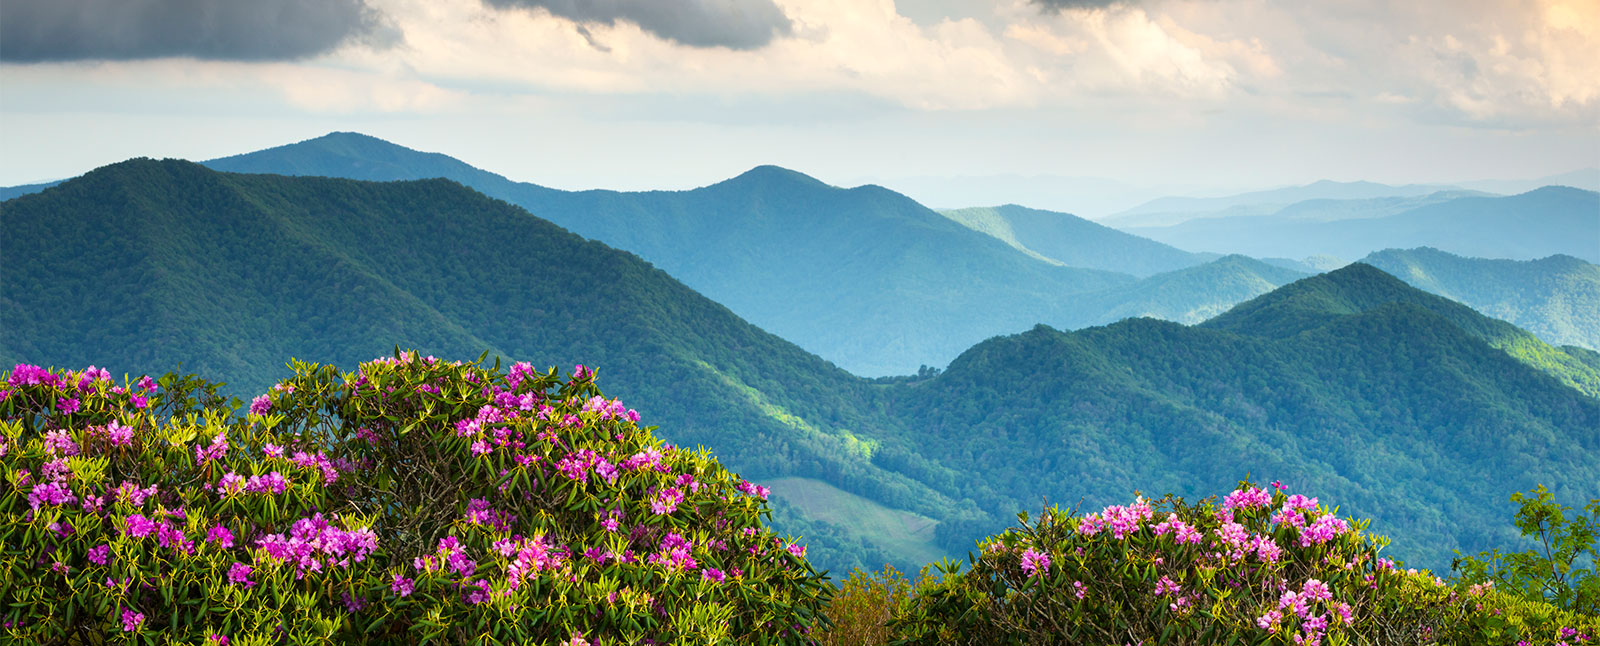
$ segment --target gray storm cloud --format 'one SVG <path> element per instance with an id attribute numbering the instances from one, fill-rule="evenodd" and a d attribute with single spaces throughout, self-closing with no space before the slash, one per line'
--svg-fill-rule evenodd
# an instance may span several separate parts
<path id="1" fill-rule="evenodd" d="M 177 57 L 218 60 L 260 61 L 301 59 L 325 53 L 347 42 L 362 41 L 378 45 L 389 44 L 399 37 L 364 0 L 5 0 L 0 5 L 0 60 L 11 62 L 41 62 L 87 60 L 124 60 Z"/>
<path id="2" fill-rule="evenodd" d="M 554 15 L 580 23 L 612 25 L 619 21 L 632 23 L 661 38 L 696 47 L 724 47 L 741 50 L 761 48 L 775 37 L 790 33 L 791 23 L 783 11 L 770 0 L 483 0 L 490 6 L 502 9 L 516 8 L 543 9 Z"/>
<path id="3" fill-rule="evenodd" d="M 1126 0 L 1031 0 L 1033 4 L 1037 5 L 1046 10 L 1057 11 L 1072 9 L 1089 9 L 1106 8 L 1114 5 L 1129 4 Z"/>

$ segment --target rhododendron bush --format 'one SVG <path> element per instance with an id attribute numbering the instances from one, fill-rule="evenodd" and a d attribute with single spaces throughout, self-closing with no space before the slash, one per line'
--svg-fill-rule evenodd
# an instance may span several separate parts
<path id="1" fill-rule="evenodd" d="M 599 394 L 591 371 L 579 366 L 567 380 L 520 363 L 505 371 L 479 363 L 448 363 L 404 353 L 361 365 L 355 374 L 297 362 L 294 376 L 238 410 L 216 394 L 216 386 L 190 376 L 114 381 L 104 368 L 62 372 L 21 365 L 4 376 L 0 391 L 0 453 L 6 480 L 0 561 L 0 639 L 29 643 L 165 643 L 484 642 L 549 644 L 802 643 L 830 592 L 796 545 L 763 528 L 766 489 L 738 479 L 706 455 L 664 445 L 638 424 L 639 414 Z"/>
<path id="2" fill-rule="evenodd" d="M 1142 499 L 1079 516 L 1050 507 L 1033 523 L 1023 514 L 1020 526 L 980 542 L 966 572 L 960 563 L 943 563 L 901 603 L 890 626 L 910 644 L 1433 644 L 1585 644 L 1600 633 L 1600 620 L 1501 595 L 1489 585 L 1451 584 L 1426 572 L 1405 569 L 1379 553 L 1385 541 L 1362 534 L 1364 523 L 1342 519 L 1314 498 L 1244 482 L 1218 503 L 1209 499 L 1193 506 L 1178 498 Z"/>

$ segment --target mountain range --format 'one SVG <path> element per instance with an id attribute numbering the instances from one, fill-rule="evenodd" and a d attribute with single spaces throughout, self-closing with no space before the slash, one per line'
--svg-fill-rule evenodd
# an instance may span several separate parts
<path id="1" fill-rule="evenodd" d="M 941 214 L 971 229 L 990 235 L 1031 256 L 1062 265 L 1128 273 L 1139 277 L 1191 267 L 1216 258 L 1217 254 L 1197 254 L 1188 252 L 1069 214 L 1008 204 L 1003 206 L 940 210 Z"/>
<path id="2" fill-rule="evenodd" d="M 400 348 L 456 359 L 476 358 L 482 353 L 567 369 L 579 362 L 597 367 L 605 391 L 636 408 L 673 443 L 711 446 L 726 463 L 746 474 L 819 478 L 906 509 L 947 514 L 962 504 L 866 460 L 862 443 L 850 433 L 868 406 L 863 381 L 734 315 L 631 254 L 579 237 L 522 210 L 445 179 L 379 183 L 324 178 L 220 173 L 183 161 L 132 160 L 99 169 L 45 191 L 0 203 L 0 257 L 14 259 L 0 275 L 0 364 L 30 363 L 79 368 L 92 364 L 135 375 L 177 369 L 231 382 L 230 393 L 247 398 L 290 374 L 285 365 L 292 357 L 347 369 Z M 853 557 L 869 558 L 857 545 Z"/>
<path id="3" fill-rule="evenodd" d="M 1439 192 L 1460 191 L 1455 186 L 1429 184 L 1389 185 L 1367 181 L 1345 182 L 1322 180 L 1311 184 L 1248 192 L 1216 197 L 1183 197 L 1173 196 L 1158 198 L 1106 217 L 1100 222 L 1120 228 L 1169 226 L 1197 218 L 1260 215 L 1267 215 L 1294 204 L 1310 201 L 1355 201 L 1391 198 L 1421 198 Z"/>
<path id="4" fill-rule="evenodd" d="M 922 365 L 942 366 L 963 349 L 991 335 L 1026 329 L 1038 321 L 1064 321 L 1073 311 L 1071 296 L 1134 282 L 1127 274 L 1060 266 L 1020 254 L 999 241 L 963 227 L 901 195 L 876 186 L 840 189 L 790 170 L 765 165 L 720 183 L 689 191 L 620 192 L 599 190 L 568 192 L 508 180 L 441 155 L 421 153 L 355 133 L 335 133 L 317 139 L 205 163 L 216 170 L 388 180 L 438 176 L 454 180 L 520 206 L 571 231 L 636 254 L 753 323 L 863 376 L 913 373 Z"/>
<path id="5" fill-rule="evenodd" d="M 338 177 L 380 181 L 444 177 L 521 206 L 572 231 L 637 254 L 747 319 L 858 375 L 908 374 L 926 365 L 942 367 L 961 350 L 989 336 L 1020 331 L 1039 321 L 1065 330 L 1112 322 L 1127 316 L 1151 316 L 1192 324 L 1294 279 L 1345 264 L 1331 257 L 1288 259 L 1277 249 L 1258 254 L 1268 264 L 1295 270 L 1287 273 L 1235 260 L 1200 269 L 1219 254 L 1192 253 L 1069 215 L 1013 205 L 943 211 L 942 216 L 963 225 L 965 232 L 900 194 L 870 186 L 842 190 L 780 167 L 759 167 L 738 177 L 697 190 L 668 192 L 562 191 L 507 179 L 438 153 L 424 153 L 355 133 L 336 133 L 299 143 L 205 162 L 211 168 L 235 172 Z M 1282 218 L 1311 223 L 1330 218 L 1363 217 L 1445 199 L 1438 193 L 1418 196 L 1302 201 L 1282 210 Z M 1324 183 L 1232 197 L 1233 201 L 1416 192 L 1435 187 L 1386 187 L 1375 183 Z M 1560 329 L 1567 323 L 1526 321 L 1532 329 Z M 8 188 L 11 193 L 41 189 L 37 186 Z M 1169 199 L 1147 207 L 1172 207 Z"/>
<path id="6" fill-rule="evenodd" d="M 489 354 L 543 366 L 581 362 L 599 367 L 602 386 L 635 407 L 671 441 L 707 447 L 738 472 L 774 485 L 779 525 L 807 536 L 817 562 L 838 569 L 892 561 L 906 567 L 964 550 L 1044 499 L 1069 505 L 1123 502 L 1130 490 L 1191 495 L 1220 490 L 1248 473 L 1337 501 L 1395 539 L 1391 555 L 1428 567 L 1447 564 L 1450 550 L 1512 545 L 1508 494 L 1544 482 L 1564 501 L 1600 497 L 1600 354 L 1550 346 L 1518 328 L 1416 289 L 1365 263 L 1294 281 L 1195 326 L 1138 318 L 1067 333 L 1043 326 L 966 347 L 946 370 L 872 380 L 859 378 L 750 323 L 632 254 L 580 237 L 521 209 L 444 179 L 377 183 L 340 179 L 221 173 L 182 161 L 134 160 L 100 169 L 38 193 L 0 203 L 0 258 L 23 258 L 0 275 L 0 361 L 77 367 L 93 363 L 133 372 L 182 368 L 231 380 L 237 394 L 259 392 L 282 375 L 289 357 L 352 366 L 401 346 L 456 359 Z M 1193 271 L 1268 272 L 1278 268 L 1245 258 L 1227 257 L 1135 281 L 1181 291 Z M 798 186 L 799 196 L 852 194 L 757 176 L 757 186 Z M 745 199 L 763 205 L 796 197 L 774 188 Z M 900 199 L 869 187 L 860 194 L 898 206 Z M 982 236 L 1009 254 L 1026 258 L 995 238 Z"/>
<path id="7" fill-rule="evenodd" d="M 1513 196 L 1434 194 L 1417 202 L 1391 198 L 1369 199 L 1353 203 L 1299 203 L 1261 213 L 1211 215 L 1167 226 L 1122 226 L 1123 230 L 1186 250 L 1297 258 L 1322 254 L 1351 260 L 1381 249 L 1427 246 L 1464 256 L 1525 260 L 1560 254 L 1572 256 L 1594 263 L 1600 261 L 1600 193 L 1564 186 L 1548 186 Z"/>

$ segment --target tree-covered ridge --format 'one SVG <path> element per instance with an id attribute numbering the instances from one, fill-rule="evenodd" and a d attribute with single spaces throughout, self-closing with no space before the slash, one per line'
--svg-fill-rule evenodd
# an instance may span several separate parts
<path id="1" fill-rule="evenodd" d="M 1128 318 L 1148 317 L 1188 324 L 1199 323 L 1222 313 L 1236 305 L 1306 276 L 1303 272 L 1273 265 L 1244 256 L 1230 255 L 1203 264 L 1149 276 L 1129 286 L 1105 290 L 1075 298 L 1080 308 L 1091 317 L 1063 327 L 1073 328 L 1083 326 L 1108 324 Z"/>
<path id="2" fill-rule="evenodd" d="M 1600 266 L 1569 256 L 1558 255 L 1530 261 L 1500 260 L 1464 257 L 1424 247 L 1410 250 L 1390 249 L 1373 253 L 1361 260 L 1419 288 L 1465 304 L 1491 317 L 1510 322 L 1553 345 L 1575 345 L 1594 350 L 1600 349 Z"/>
<path id="3" fill-rule="evenodd" d="M 1485 316 L 1460 303 L 1413 288 L 1371 265 L 1356 263 L 1340 270 L 1298 281 L 1270 294 L 1243 304 L 1201 325 L 1246 334 L 1285 338 L 1323 326 L 1340 317 L 1399 304 L 1412 305 L 1444 318 L 1457 328 L 1593 397 L 1600 397 L 1600 372 L 1585 360 L 1562 348 L 1553 347 L 1514 325 Z"/>
<path id="4" fill-rule="evenodd" d="M 187 162 L 136 160 L 105 167 L 42 193 L 11 200 L 0 207 L 0 257 L 31 259 L 9 264 L 0 281 L 0 358 L 13 363 L 68 365 L 108 363 L 154 374 L 173 367 L 231 376 L 231 393 L 260 392 L 286 374 L 284 365 L 292 357 L 321 357 L 348 365 L 403 345 L 439 355 L 525 357 L 569 365 L 583 360 L 600 367 L 613 393 L 654 403 L 644 413 L 667 428 L 666 438 L 686 446 L 706 445 L 733 467 L 753 476 L 813 476 L 896 507 L 940 517 L 964 506 L 904 476 L 875 467 L 850 431 L 874 422 L 861 380 L 744 321 L 630 254 L 573 235 L 520 209 L 442 179 L 380 184 L 346 180 L 218 173 Z M 815 551 L 825 567 L 849 567 L 861 546 L 842 536 L 847 553 L 822 542 Z"/>

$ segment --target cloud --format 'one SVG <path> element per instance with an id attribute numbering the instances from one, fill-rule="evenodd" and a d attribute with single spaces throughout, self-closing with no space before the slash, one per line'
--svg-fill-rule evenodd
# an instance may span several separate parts
<path id="1" fill-rule="evenodd" d="M 541 9 L 553 15 L 576 22 L 581 27 L 586 24 L 614 25 L 618 22 L 629 22 L 658 37 L 685 45 L 704 48 L 721 47 L 737 50 L 757 49 L 770 43 L 774 37 L 790 34 L 791 21 L 772 0 L 483 0 L 486 4 L 499 9 Z M 585 38 L 593 42 L 585 29 Z"/>
<path id="2" fill-rule="evenodd" d="M 361 0 L 7 0 L 0 26 L 0 61 L 25 63 L 88 60 L 129 60 L 178 57 L 214 60 L 258 61 L 302 59 L 326 53 L 346 43 L 362 41 L 382 46 L 398 41 L 398 34 L 386 26 L 381 15 Z"/>

